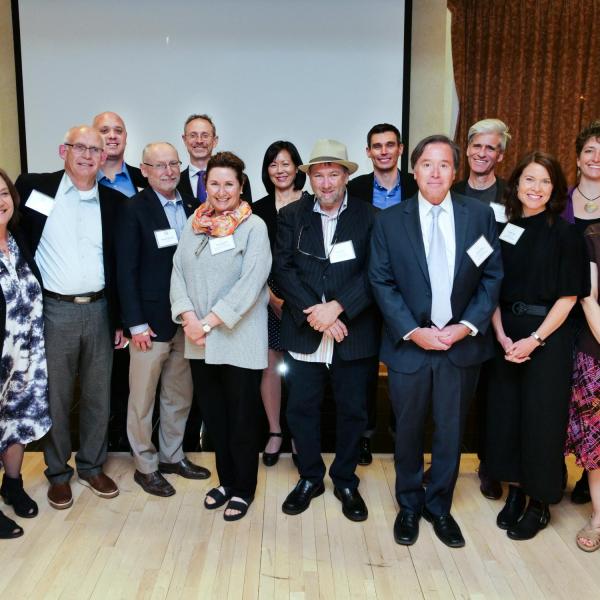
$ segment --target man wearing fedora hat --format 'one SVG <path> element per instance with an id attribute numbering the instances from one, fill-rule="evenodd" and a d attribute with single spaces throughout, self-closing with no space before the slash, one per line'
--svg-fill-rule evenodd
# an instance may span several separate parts
<path id="1" fill-rule="evenodd" d="M 323 139 L 316 142 L 308 163 L 298 167 L 308 174 L 314 194 L 287 206 L 280 211 L 276 248 L 274 252 L 274 276 L 284 298 L 281 335 L 282 345 L 289 350 L 288 398 L 287 419 L 297 449 L 300 480 L 281 506 L 285 514 L 296 515 L 307 509 L 312 498 L 323 493 L 325 468 L 320 451 L 320 408 L 326 383 L 330 381 L 336 406 L 336 454 L 329 471 L 335 487 L 335 496 L 341 501 L 344 515 L 355 522 L 365 520 L 369 514 L 358 490 L 359 479 L 355 474 L 359 451 L 359 440 L 367 424 L 366 401 L 369 376 L 377 360 L 380 326 L 367 277 L 367 260 L 370 235 L 375 212 L 372 206 L 346 193 L 349 175 L 357 170 L 357 165 L 347 159 L 346 147 L 338 141 Z"/>

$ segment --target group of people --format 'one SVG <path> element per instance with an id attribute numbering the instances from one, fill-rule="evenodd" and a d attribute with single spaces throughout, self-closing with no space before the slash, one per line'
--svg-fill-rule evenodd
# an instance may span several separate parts
<path id="1" fill-rule="evenodd" d="M 514 540 L 530 539 L 549 523 L 549 505 L 561 499 L 565 480 L 564 452 L 573 452 L 590 477 L 577 485 L 591 496 L 594 514 L 576 536 L 578 547 L 589 552 L 600 547 L 599 405 L 600 315 L 596 258 L 600 251 L 600 122 L 593 123 L 577 137 L 578 184 L 569 190 L 558 161 L 540 150 L 523 156 L 506 182 L 494 174 L 511 138 L 505 123 L 488 118 L 471 126 L 466 152 L 470 171 L 467 180 L 455 183 L 461 150 L 445 135 L 432 135 L 420 141 L 411 154 L 412 177 L 397 169 L 403 147 L 399 129 L 383 122 L 368 131 L 366 152 L 373 164 L 373 173 L 349 179 L 358 169 L 340 141 L 318 139 L 306 163 L 290 141 L 275 141 L 266 151 L 261 175 L 268 195 L 253 203 L 242 159 L 229 152 L 214 152 L 219 138 L 209 116 L 194 114 L 185 121 L 183 138 L 191 163 L 183 172 L 176 148 L 165 141 L 145 146 L 139 169 L 124 162 L 127 128 L 117 113 L 97 114 L 91 126 L 71 127 L 59 149 L 65 168 L 57 173 L 21 175 L 15 184 L 0 170 L 0 320 L 2 328 L 0 455 L 5 471 L 0 493 L 19 517 L 35 517 L 39 508 L 24 490 L 20 472 L 25 444 L 43 436 L 49 504 L 59 510 L 72 506 L 70 411 L 77 377 L 80 383 L 79 448 L 74 458 L 79 481 L 103 499 L 118 496 L 118 485 L 102 470 L 106 459 L 113 358 L 128 356 L 127 435 L 136 467 L 134 479 L 147 493 L 168 497 L 177 491 L 163 474 L 206 480 L 210 471 L 186 458 L 182 446 L 189 409 L 195 401 L 215 450 L 218 485 L 206 493 L 205 509 L 223 507 L 226 521 L 244 518 L 255 496 L 263 406 L 270 427 L 262 461 L 269 467 L 277 462 L 282 446 L 280 365 L 285 361 L 288 396 L 286 413 L 299 479 L 281 506 L 286 515 L 300 515 L 325 488 L 320 439 L 320 411 L 326 385 L 330 383 L 336 407 L 336 448 L 329 472 L 344 515 L 353 522 L 368 519 L 368 509 L 360 493 L 356 465 L 370 463 L 379 363 L 385 362 L 395 423 L 396 498 L 400 509 L 394 525 L 395 541 L 408 546 L 417 541 L 421 516 L 430 521 L 439 540 L 453 548 L 466 543 L 451 510 L 466 416 L 473 396 L 479 405 L 479 475 L 484 496 L 499 499 L 506 481 L 509 494 L 496 522 Z M 430 409 L 434 420 L 431 469 L 423 471 L 424 427 Z M 0 538 L 18 537 L 24 529 L 0 512 Z M 152 417 L 157 395 L 160 412 L 158 448 L 152 440 Z M 302 191 L 308 177 L 313 194 Z"/>

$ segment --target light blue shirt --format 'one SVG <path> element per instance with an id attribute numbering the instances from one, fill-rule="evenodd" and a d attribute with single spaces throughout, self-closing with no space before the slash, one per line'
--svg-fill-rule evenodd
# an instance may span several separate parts
<path id="1" fill-rule="evenodd" d="M 380 209 L 385 209 L 400 203 L 402 200 L 402 194 L 400 182 L 400 174 L 398 171 L 396 183 L 393 188 L 389 190 L 379 184 L 375 175 L 374 174 L 373 193 L 373 205 Z"/>
<path id="2" fill-rule="evenodd" d="M 98 189 L 98 185 L 87 191 L 79 191 L 65 172 L 55 196 L 54 207 L 47 218 L 35 256 L 36 262 L 41 272 L 44 288 L 53 292 L 66 295 L 81 295 L 102 290 L 105 286 L 102 235 L 102 225 Z"/>
<path id="3" fill-rule="evenodd" d="M 136 194 L 138 190 L 132 181 L 130 175 L 124 162 L 123 161 L 121 171 L 115 174 L 115 180 L 110 180 L 100 168 L 97 174 L 97 180 L 100 184 L 115 190 L 123 194 L 128 197 L 130 197 Z"/>

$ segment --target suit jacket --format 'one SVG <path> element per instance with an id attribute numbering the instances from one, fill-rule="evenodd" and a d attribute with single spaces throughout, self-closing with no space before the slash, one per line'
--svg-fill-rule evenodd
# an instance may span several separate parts
<path id="1" fill-rule="evenodd" d="M 144 189 L 148 186 L 148 181 L 146 177 L 144 177 L 141 171 L 138 167 L 133 166 L 129 164 L 125 163 L 125 165 L 129 173 L 131 180 L 137 191 L 141 188 Z"/>
<path id="2" fill-rule="evenodd" d="M 169 295 L 173 258 L 177 245 L 159 248 L 154 234 L 155 230 L 163 230 L 171 227 L 162 205 L 157 195 L 151 187 L 147 188 L 125 201 L 121 207 L 119 214 L 116 243 L 117 253 L 117 275 L 122 321 L 125 328 L 148 323 L 157 336 L 154 340 L 162 342 L 171 340 L 175 336 L 177 325 L 171 320 L 171 307 Z M 197 206 L 197 201 L 182 197 L 185 213 L 189 217 Z"/>
<path id="3" fill-rule="evenodd" d="M 506 185 L 506 181 L 498 177 L 496 179 L 497 184 L 495 202 L 500 204 L 504 204 L 504 192 Z M 466 179 L 455 183 L 451 189 L 452 191 L 462 195 L 466 195 L 466 190 L 468 179 Z"/>
<path id="4" fill-rule="evenodd" d="M 339 216 L 335 236 L 336 242 L 352 241 L 356 258 L 331 264 L 329 260 L 320 260 L 314 256 L 325 256 L 321 216 L 313 211 L 315 199 L 311 194 L 306 196 L 280 210 L 275 248 L 273 255 L 273 277 L 284 298 L 281 332 L 282 345 L 289 350 L 301 353 L 313 353 L 318 347 L 323 336 L 309 325 L 303 310 L 308 307 L 323 301 L 337 300 L 345 309 L 340 318 L 348 327 L 348 335 L 337 347 L 342 360 L 352 360 L 374 356 L 378 353 L 380 323 L 371 292 L 367 276 L 369 241 L 375 213 L 373 207 L 349 195 L 347 207 Z M 301 249 L 312 256 L 298 252 L 299 236 L 301 235 Z"/>
<path id="5" fill-rule="evenodd" d="M 110 326 L 114 331 L 119 325 L 119 317 L 118 298 L 116 288 L 116 273 L 114 239 L 115 224 L 118 206 L 127 199 L 124 195 L 105 186 L 98 185 L 102 228 L 103 259 L 105 282 L 105 294 L 108 304 Z M 21 227 L 25 239 L 34 257 L 43 232 L 47 217 L 43 214 L 27 207 L 26 203 L 32 191 L 35 190 L 54 198 L 64 174 L 64 170 L 52 173 L 30 173 L 20 175 L 15 184 L 20 196 Z"/>
<path id="6" fill-rule="evenodd" d="M 22 233 L 18 227 L 10 229 L 10 231 L 18 247 L 22 257 L 28 265 L 33 274 L 42 287 L 42 280 L 41 275 Z M 0 288 L 0 356 L 2 356 L 6 325 L 6 303 L 4 294 L 2 288 Z"/>
<path id="7" fill-rule="evenodd" d="M 177 188 L 183 199 L 188 198 L 188 199 L 193 198 L 197 201 L 196 190 L 193 190 L 190 184 L 189 171 L 189 166 L 181 172 L 179 184 L 178 184 Z M 252 203 L 252 194 L 249 179 L 244 175 L 245 179 L 241 194 L 241 198 L 249 203 Z"/>
<path id="8" fill-rule="evenodd" d="M 370 173 L 356 177 L 348 183 L 348 194 L 355 196 L 365 201 L 372 203 L 373 199 L 374 171 Z M 403 201 L 417 193 L 418 189 L 417 185 L 412 174 L 407 174 L 400 172 L 400 184 L 402 192 L 402 197 Z"/>
<path id="9" fill-rule="evenodd" d="M 420 222 L 417 195 L 407 201 L 379 213 L 376 218 L 372 237 L 369 275 L 375 298 L 384 317 L 384 334 L 382 344 L 381 359 L 393 370 L 404 373 L 413 373 L 423 364 L 427 352 L 410 340 L 404 341 L 402 337 L 415 328 L 430 326 L 432 294 Z M 451 301 L 453 318 L 451 324 L 466 320 L 478 329 L 477 336 L 469 336 L 452 346 L 447 352 L 449 360 L 460 367 L 477 365 L 493 355 L 493 342 L 489 326 L 492 315 L 498 303 L 503 270 L 496 225 L 493 212 L 484 204 L 452 192 L 456 246 L 456 256 Z M 492 253 L 478 268 L 467 254 L 467 250 L 483 235 L 493 249 Z"/>

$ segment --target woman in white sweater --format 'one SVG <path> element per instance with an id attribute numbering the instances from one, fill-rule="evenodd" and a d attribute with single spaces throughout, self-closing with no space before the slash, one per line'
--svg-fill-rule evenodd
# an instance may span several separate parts
<path id="1" fill-rule="evenodd" d="M 271 254 L 266 226 L 260 218 L 253 215 L 250 206 L 240 198 L 244 175 L 244 163 L 232 153 L 222 152 L 214 155 L 208 162 L 206 174 L 207 199 L 189 220 L 183 232 L 175 256 L 170 290 L 173 320 L 182 324 L 186 335 L 185 355 L 190 361 L 195 390 L 200 402 L 202 414 L 215 448 L 219 486 L 208 491 L 204 504 L 207 509 L 215 509 L 227 503 L 223 519 L 230 521 L 242 518 L 253 500 L 257 479 L 259 445 L 260 393 L 261 372 L 267 365 L 267 316 L 268 292 L 266 282 L 271 268 Z"/>

